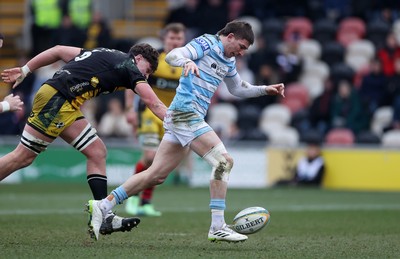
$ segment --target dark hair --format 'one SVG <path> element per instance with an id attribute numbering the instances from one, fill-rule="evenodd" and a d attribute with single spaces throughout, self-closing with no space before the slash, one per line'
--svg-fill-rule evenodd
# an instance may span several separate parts
<path id="1" fill-rule="evenodd" d="M 187 31 L 186 30 L 186 28 L 184 24 L 180 23 L 169 23 L 162 29 L 160 34 L 162 38 L 169 32 L 172 31 L 174 33 L 178 33 Z"/>
<path id="2" fill-rule="evenodd" d="M 254 43 L 254 34 L 251 26 L 249 23 L 242 21 L 235 20 L 225 24 L 227 25 L 216 34 L 220 35 L 227 36 L 231 33 L 233 33 L 234 34 L 236 39 L 244 39 L 248 41 L 250 45 Z"/>
<path id="3" fill-rule="evenodd" d="M 150 63 L 151 69 L 153 72 L 157 70 L 158 64 L 158 60 L 159 54 L 157 50 L 150 45 L 146 43 L 141 43 L 135 45 L 131 47 L 129 51 L 129 55 L 134 58 L 137 55 L 141 55 Z"/>

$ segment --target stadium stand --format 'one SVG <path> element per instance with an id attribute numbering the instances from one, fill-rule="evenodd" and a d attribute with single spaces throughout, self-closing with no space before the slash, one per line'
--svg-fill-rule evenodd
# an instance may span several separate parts
<path id="1" fill-rule="evenodd" d="M 325 138 L 325 143 L 328 145 L 347 146 L 353 145 L 355 141 L 355 137 L 354 133 L 350 130 L 346 128 L 332 128 L 327 134 Z"/>
<path id="2" fill-rule="evenodd" d="M 392 130 L 385 132 L 382 136 L 382 141 L 381 143 L 382 147 L 391 148 L 400 148 L 400 130 L 398 129 L 394 129 L 396 130 Z"/>

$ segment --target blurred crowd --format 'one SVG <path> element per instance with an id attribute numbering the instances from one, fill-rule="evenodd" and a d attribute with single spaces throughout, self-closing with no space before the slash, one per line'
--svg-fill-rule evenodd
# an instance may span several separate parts
<path id="1" fill-rule="evenodd" d="M 242 100 L 231 95 L 222 84 L 214 98 L 209 117 L 211 126 L 219 127 L 211 123 L 213 108 L 223 104 L 233 109 L 232 121 L 225 121 L 230 125 L 222 126 L 220 132 L 226 140 L 266 140 L 270 138 L 268 128 L 262 126 L 262 117 L 270 107 L 282 106 L 290 112 L 286 126 L 296 130 L 300 141 L 305 140 L 310 134 L 324 140 L 332 129 L 340 128 L 350 131 L 354 137 L 353 141 L 379 143 L 384 132 L 400 128 L 400 2 L 395 0 L 262 0 L 170 0 L 170 9 L 164 23 L 181 22 L 187 26 L 187 40 L 205 33 L 217 33 L 229 20 L 242 19 L 252 24 L 257 40 L 246 56 L 237 59 L 237 69 L 243 79 L 253 84 L 270 84 L 282 82 L 286 85 L 287 95 L 285 99 L 267 96 Z M 107 47 L 126 51 L 135 40 L 127 41 L 113 39 L 109 24 L 96 9 L 93 0 L 69 0 L 39 1 L 31 0 L 30 4 L 32 40 L 30 57 L 56 44 L 72 45 L 86 48 Z M 89 102 L 82 109 L 102 136 L 131 137 L 134 133 L 124 119 L 123 96 L 119 94 Z M 2 114 L 0 121 L 0 134 L 20 134 L 22 130 L 32 97 L 38 87 L 63 64 L 54 64 L 39 71 L 25 80 L 15 93 L 22 95 L 26 106 L 26 113 Z M 390 120 L 379 126 L 374 125 L 374 118 L 384 108 L 389 114 Z M 19 61 L 25 65 L 26 57 Z M 40 6 L 45 2 L 49 6 Z"/>

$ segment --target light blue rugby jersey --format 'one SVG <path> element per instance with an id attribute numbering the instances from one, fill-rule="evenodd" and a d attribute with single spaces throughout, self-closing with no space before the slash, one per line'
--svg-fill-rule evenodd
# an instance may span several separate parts
<path id="1" fill-rule="evenodd" d="M 222 81 L 226 77 L 232 77 L 237 74 L 234 57 L 230 58 L 224 57 L 223 52 L 224 49 L 222 43 L 217 35 L 205 34 L 192 40 L 185 46 L 191 54 L 189 58 L 195 62 L 199 69 L 200 73 L 200 78 L 192 74 L 190 74 L 186 77 L 182 75 L 180 79 L 178 88 L 176 90 L 176 94 L 168 110 L 176 110 L 188 112 L 192 111 L 198 114 L 203 118 L 205 117 L 213 95 Z"/>

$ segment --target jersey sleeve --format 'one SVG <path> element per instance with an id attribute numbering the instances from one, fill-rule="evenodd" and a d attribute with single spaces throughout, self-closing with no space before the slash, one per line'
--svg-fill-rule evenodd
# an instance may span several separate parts
<path id="1" fill-rule="evenodd" d="M 129 65 L 126 66 L 126 70 L 125 72 L 129 74 L 128 79 L 129 81 L 127 86 L 126 87 L 127 89 L 131 89 L 134 91 L 137 84 L 142 83 L 148 83 L 146 78 L 142 74 L 139 70 L 134 63 L 129 60 L 126 62 L 130 62 Z"/>
<path id="2" fill-rule="evenodd" d="M 191 41 L 185 46 L 189 51 L 191 55 L 190 59 L 193 60 L 195 60 L 201 58 L 207 54 L 211 49 L 211 47 L 213 43 L 208 39 L 204 36 L 201 36 L 196 38 Z"/>

